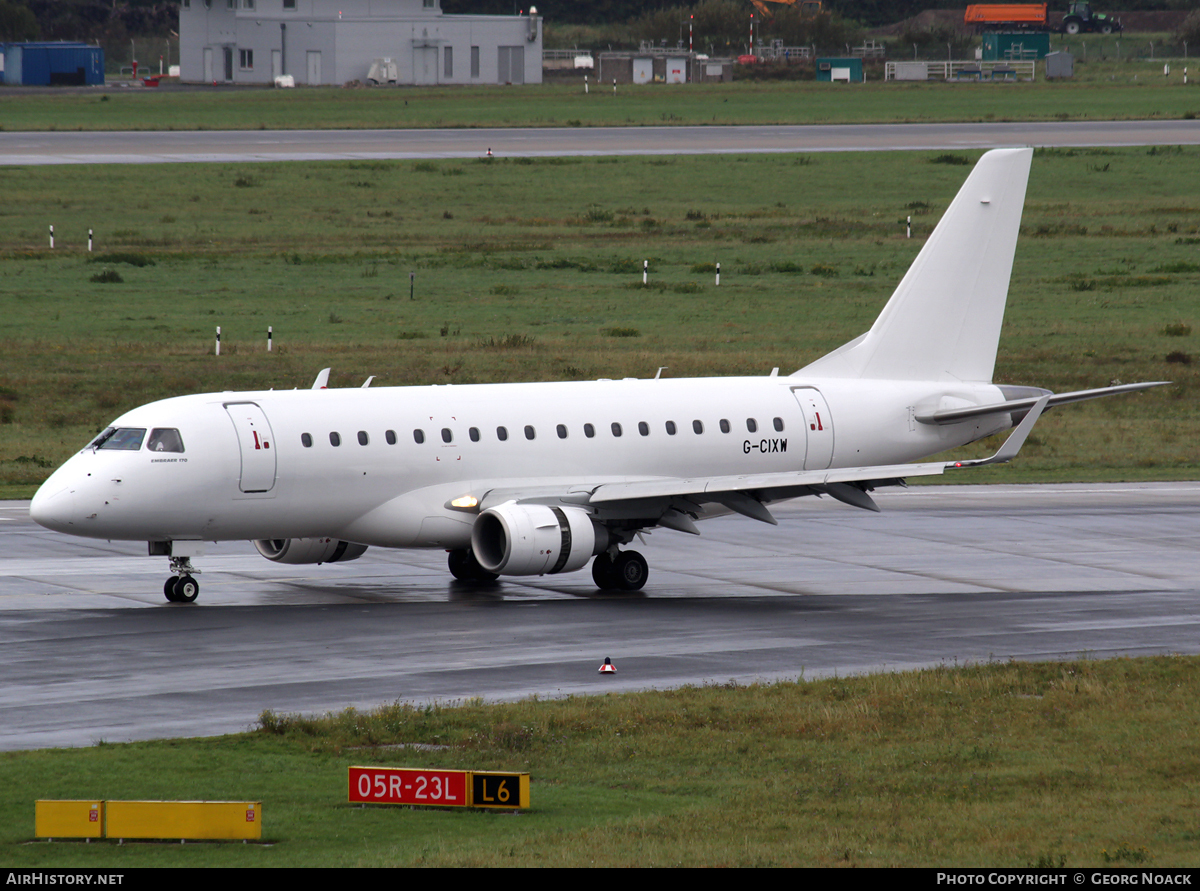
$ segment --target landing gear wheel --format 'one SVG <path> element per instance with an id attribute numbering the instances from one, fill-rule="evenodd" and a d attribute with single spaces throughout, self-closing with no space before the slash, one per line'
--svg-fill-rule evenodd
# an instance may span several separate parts
<path id="1" fill-rule="evenodd" d="M 612 558 L 606 552 L 595 557 L 592 566 L 592 577 L 597 587 L 602 590 L 612 590 L 619 586 Z"/>
<path id="2" fill-rule="evenodd" d="M 176 580 L 174 586 L 174 602 L 191 603 L 197 599 L 199 592 L 199 584 L 191 575 L 184 575 Z"/>
<path id="3" fill-rule="evenodd" d="M 622 590 L 629 591 L 641 590 L 648 578 L 648 563 L 641 554 L 635 551 L 625 551 L 620 553 L 614 561 L 613 567 L 618 587 Z"/>
<path id="4" fill-rule="evenodd" d="M 449 552 L 448 561 L 449 570 L 456 580 L 469 582 L 491 582 L 497 579 L 498 575 L 487 571 L 479 563 L 471 549 L 453 550 Z"/>
<path id="5" fill-rule="evenodd" d="M 170 576 L 164 584 L 164 595 L 169 602 L 179 602 L 179 601 L 175 593 L 175 586 L 179 579 L 175 576 Z"/>

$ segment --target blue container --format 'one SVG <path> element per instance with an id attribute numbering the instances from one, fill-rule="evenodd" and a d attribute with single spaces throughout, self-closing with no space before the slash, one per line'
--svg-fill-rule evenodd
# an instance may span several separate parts
<path id="1" fill-rule="evenodd" d="M 104 85 L 104 52 L 102 48 L 80 43 L 55 42 L 51 43 L 17 43 L 0 46 L 4 56 L 4 83 L 16 85 Z"/>

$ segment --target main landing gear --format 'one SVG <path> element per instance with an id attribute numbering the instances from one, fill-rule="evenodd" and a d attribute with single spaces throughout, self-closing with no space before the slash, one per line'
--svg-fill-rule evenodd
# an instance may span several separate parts
<path id="1" fill-rule="evenodd" d="M 455 579 L 466 582 L 494 582 L 499 575 L 486 571 L 479 563 L 471 549 L 449 550 L 448 561 L 449 570 Z"/>
<path id="2" fill-rule="evenodd" d="M 192 603 L 197 599 L 199 592 L 199 585 L 192 574 L 201 574 L 191 565 L 189 557 L 170 557 L 171 569 L 175 574 L 167 579 L 164 584 L 164 593 L 167 600 L 173 603 Z"/>
<path id="3" fill-rule="evenodd" d="M 639 552 L 627 550 L 618 552 L 614 555 L 605 552 L 595 557 L 592 566 L 592 574 L 595 584 L 602 590 L 612 590 L 635 591 L 640 590 L 646 583 L 648 576 L 648 563 Z"/>

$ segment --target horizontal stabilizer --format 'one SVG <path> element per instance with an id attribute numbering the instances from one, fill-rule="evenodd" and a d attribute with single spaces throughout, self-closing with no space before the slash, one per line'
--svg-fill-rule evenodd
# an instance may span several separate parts
<path id="1" fill-rule="evenodd" d="M 1039 400 L 1039 395 L 1000 403 L 939 411 L 916 415 L 916 421 L 927 424 L 944 425 L 959 423 L 985 416 L 1025 412 L 1031 409 Z M 1170 381 L 1127 384 L 1058 394 L 1051 394 L 1047 406 L 1052 408 L 1056 406 L 1167 385 Z"/>

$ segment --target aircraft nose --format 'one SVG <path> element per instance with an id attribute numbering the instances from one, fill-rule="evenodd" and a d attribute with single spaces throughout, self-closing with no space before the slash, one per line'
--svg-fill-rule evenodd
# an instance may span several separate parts
<path id="1" fill-rule="evenodd" d="M 37 523 L 52 530 L 62 532 L 71 532 L 74 525 L 74 493 L 71 487 L 57 483 L 52 478 L 40 487 L 30 503 L 30 516 Z"/>

